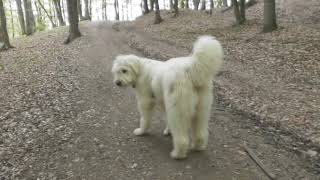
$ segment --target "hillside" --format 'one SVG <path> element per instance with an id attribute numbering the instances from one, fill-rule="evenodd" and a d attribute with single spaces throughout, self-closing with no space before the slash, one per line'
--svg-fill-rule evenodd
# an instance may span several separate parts
<path id="1" fill-rule="evenodd" d="M 292 143 L 292 147 L 301 146 L 307 149 L 308 145 L 320 151 L 320 125 L 319 121 L 320 115 L 320 30 L 319 14 L 320 2 L 315 0 L 309 1 L 289 1 L 283 0 L 277 2 L 278 23 L 279 29 L 272 33 L 265 34 L 261 33 L 262 23 L 263 3 L 262 1 L 247 10 L 247 22 L 241 26 L 235 26 L 232 10 L 223 13 L 219 10 L 215 11 L 213 17 L 203 12 L 199 12 L 187 10 L 183 10 L 177 18 L 172 18 L 172 13 L 167 11 L 161 13 L 165 21 L 158 25 L 153 25 L 153 14 L 137 18 L 134 22 L 123 25 L 123 30 L 136 31 L 130 35 L 131 46 L 139 50 L 149 57 L 156 57 L 163 60 L 177 56 L 186 55 L 191 52 L 192 43 L 199 35 L 208 34 L 216 36 L 222 43 L 225 49 L 225 67 L 216 82 L 217 93 L 224 103 L 236 110 L 250 116 L 259 124 L 272 131 L 293 135 L 296 139 Z"/>

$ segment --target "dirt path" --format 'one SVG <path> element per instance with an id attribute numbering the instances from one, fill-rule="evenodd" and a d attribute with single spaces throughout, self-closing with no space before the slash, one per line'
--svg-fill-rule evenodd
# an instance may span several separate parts
<path id="1" fill-rule="evenodd" d="M 210 124 L 210 138 L 208 150 L 201 153 L 191 153 L 187 159 L 182 161 L 174 161 L 168 156 L 171 149 L 171 138 L 161 136 L 163 127 L 162 114 L 158 112 L 154 118 L 150 136 L 136 137 L 131 133 L 138 124 L 139 115 L 137 111 L 136 104 L 133 93 L 130 89 L 122 90 L 113 85 L 110 70 L 113 58 L 119 53 L 139 53 L 129 48 L 126 41 L 126 34 L 113 30 L 110 24 L 102 23 L 90 23 L 82 26 L 81 30 L 84 35 L 83 39 L 88 41 L 89 47 L 80 51 L 82 59 L 78 59 L 81 83 L 81 97 L 75 105 L 79 112 L 75 119 L 71 119 L 76 124 L 74 133 L 70 139 L 59 147 L 52 147 L 57 149 L 54 153 L 41 157 L 21 175 L 27 179 L 78 179 L 139 180 L 143 179 L 148 180 L 185 180 L 189 179 L 204 180 L 245 180 L 268 179 L 244 151 L 241 145 L 244 140 L 248 141 L 248 144 L 267 167 L 281 179 L 303 179 L 308 180 L 317 179 L 317 175 L 308 168 L 308 164 L 297 155 L 286 151 L 277 144 L 277 137 L 271 133 L 265 132 L 246 118 L 232 114 L 222 107 L 216 106 L 215 114 L 212 113 Z"/>

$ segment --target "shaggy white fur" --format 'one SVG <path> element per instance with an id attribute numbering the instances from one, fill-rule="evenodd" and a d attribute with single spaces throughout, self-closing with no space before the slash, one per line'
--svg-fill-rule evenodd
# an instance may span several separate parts
<path id="1" fill-rule="evenodd" d="M 190 56 L 186 57 L 173 58 L 165 62 L 138 57 L 134 55 L 121 55 L 117 56 L 113 64 L 112 70 L 115 84 L 125 87 L 129 85 L 135 88 L 139 111 L 141 116 L 140 123 L 140 127 L 134 130 L 134 135 L 142 135 L 148 131 L 154 105 L 159 105 L 166 112 L 168 125 L 164 132 L 165 136 L 171 132 L 173 139 L 173 150 L 170 156 L 175 159 L 181 159 L 186 157 L 189 147 L 189 130 L 191 130 L 191 148 L 194 150 L 204 150 L 208 142 L 208 125 L 213 97 L 212 81 L 215 75 L 217 74 L 223 63 L 223 49 L 219 42 L 212 36 L 202 36 L 194 43 L 193 52 Z"/>

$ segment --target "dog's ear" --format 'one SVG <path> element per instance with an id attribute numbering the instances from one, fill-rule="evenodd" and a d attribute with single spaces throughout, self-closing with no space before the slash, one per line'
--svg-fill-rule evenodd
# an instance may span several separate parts
<path id="1" fill-rule="evenodd" d="M 138 76 L 138 75 L 140 71 L 140 58 L 138 56 L 132 55 L 128 55 L 127 60 L 127 62 L 129 66 L 135 75 Z"/>

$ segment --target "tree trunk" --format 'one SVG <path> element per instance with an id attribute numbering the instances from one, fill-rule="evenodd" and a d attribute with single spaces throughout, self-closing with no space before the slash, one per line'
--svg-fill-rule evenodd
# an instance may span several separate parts
<path id="1" fill-rule="evenodd" d="M 59 26 L 65 26 L 65 24 L 62 13 L 61 4 L 60 0 L 53 0 L 54 4 L 58 19 L 59 23 Z"/>
<path id="2" fill-rule="evenodd" d="M 242 19 L 241 14 L 239 9 L 239 5 L 237 1 L 238 0 L 232 0 L 233 5 L 234 13 L 236 19 L 236 23 L 239 24 L 243 24 L 244 20 L 243 22 Z"/>
<path id="3" fill-rule="evenodd" d="M 245 5 L 245 9 L 246 9 L 256 4 L 257 2 L 257 0 L 250 0 L 246 2 Z M 223 13 L 229 10 L 233 9 L 233 1 L 229 1 L 231 2 L 231 5 L 221 10 L 221 13 Z"/>
<path id="4" fill-rule="evenodd" d="M 53 1 L 49 1 L 49 9 L 51 13 L 52 11 L 51 15 L 52 13 L 52 19 L 55 25 L 57 26 L 58 23 L 56 10 L 55 10 L 54 6 Z"/>
<path id="5" fill-rule="evenodd" d="M 115 15 L 115 19 L 118 20 L 119 20 L 119 7 L 118 0 L 116 0 L 114 1 Z"/>
<path id="6" fill-rule="evenodd" d="M 159 5 L 158 0 L 154 0 L 155 4 L 155 19 L 154 24 L 158 24 L 162 22 L 162 19 L 160 15 Z"/>
<path id="7" fill-rule="evenodd" d="M 214 1 L 212 0 L 210 0 L 210 7 L 209 14 L 212 15 L 214 7 Z"/>
<path id="8" fill-rule="evenodd" d="M 189 0 L 185 0 L 185 8 L 188 9 L 189 9 Z"/>
<path id="9" fill-rule="evenodd" d="M 228 0 L 223 0 L 222 2 L 224 7 L 228 7 Z"/>
<path id="10" fill-rule="evenodd" d="M 174 0 L 169 0 L 169 6 L 170 10 L 173 9 L 174 4 L 173 1 Z"/>
<path id="11" fill-rule="evenodd" d="M 178 16 L 179 12 L 178 5 L 178 0 L 174 0 L 173 8 L 174 10 L 174 17 Z"/>
<path id="12" fill-rule="evenodd" d="M 23 35 L 26 34 L 26 30 L 25 23 L 24 15 L 21 3 L 21 0 L 16 0 L 17 9 L 18 13 L 19 21 L 21 30 L 21 34 Z"/>
<path id="13" fill-rule="evenodd" d="M 40 6 L 42 8 L 49 19 L 51 23 L 53 28 L 56 27 L 58 26 L 54 23 L 52 15 L 51 17 L 50 15 L 43 5 L 41 1 L 39 0 L 38 1 L 38 3 Z"/>
<path id="14" fill-rule="evenodd" d="M 14 20 L 13 19 L 12 6 L 11 1 L 9 1 L 10 17 L 11 15 L 10 21 L 11 19 L 12 34 L 12 36 L 14 39 L 15 35 Z"/>
<path id="15" fill-rule="evenodd" d="M 185 1 L 184 0 L 180 0 L 179 2 L 179 6 L 181 9 L 185 8 Z"/>
<path id="16" fill-rule="evenodd" d="M 200 10 L 205 10 L 206 8 L 206 0 L 201 0 L 201 6 Z"/>
<path id="17" fill-rule="evenodd" d="M 77 7 L 79 15 L 80 21 L 82 21 L 86 18 L 83 17 L 82 8 L 82 1 L 81 0 L 77 0 Z"/>
<path id="18" fill-rule="evenodd" d="M 245 13 L 245 1 L 247 0 L 240 0 L 240 10 L 241 20 L 241 24 L 246 20 Z"/>
<path id="19" fill-rule="evenodd" d="M 107 18 L 107 5 L 106 0 L 102 0 L 102 16 L 103 20 L 106 20 Z"/>
<path id="20" fill-rule="evenodd" d="M 41 24 L 43 24 L 43 20 L 42 15 L 41 8 L 38 6 L 37 1 L 34 1 L 34 3 L 37 14 L 36 18 L 38 26 Z M 40 32 L 42 29 L 41 30 L 38 29 Z"/>
<path id="21" fill-rule="evenodd" d="M 89 3 L 89 15 L 91 21 L 92 13 L 92 0 L 90 0 Z"/>
<path id="22" fill-rule="evenodd" d="M 90 20 L 91 18 L 90 19 L 89 5 L 89 1 L 88 0 L 84 0 L 85 6 L 85 15 L 84 20 Z"/>
<path id="23" fill-rule="evenodd" d="M 5 12 L 3 4 L 3 2 L 4 1 L 0 0 L 0 18 L 1 24 L 0 29 L 0 50 L 3 49 L 7 49 L 12 48 L 11 44 L 10 43 L 8 34 L 7 29 L 6 19 Z M 1 43 L 2 43 L 4 44 L 1 45 Z"/>
<path id="24" fill-rule="evenodd" d="M 150 11 L 154 11 L 154 0 L 151 0 L 149 1 L 150 5 Z"/>
<path id="25" fill-rule="evenodd" d="M 148 0 L 143 0 L 143 14 L 148 14 L 149 12 L 148 4 Z"/>
<path id="26" fill-rule="evenodd" d="M 67 19 L 65 17 L 65 13 L 64 0 L 62 0 L 61 3 L 62 12 L 63 16 L 63 19 Z"/>
<path id="27" fill-rule="evenodd" d="M 268 33 L 266 32 L 270 32 L 276 29 L 277 29 L 276 17 L 275 4 L 275 0 L 264 0 L 264 13 L 263 11 L 264 21 L 263 32 Z"/>
<path id="28" fill-rule="evenodd" d="M 108 18 L 107 11 L 107 2 L 108 1 L 104 0 L 105 1 L 104 5 L 105 3 L 104 12 L 105 16 L 105 20 L 109 19 Z M 129 13 L 128 12 L 128 14 L 129 14 Z"/>
<path id="29" fill-rule="evenodd" d="M 75 0 L 67 0 L 68 19 L 69 21 L 69 34 L 68 38 L 63 42 L 66 44 L 67 44 L 71 42 L 75 39 L 81 36 L 81 34 L 79 30 L 79 24 L 78 26 L 79 21 L 77 9 L 77 1 Z"/>
<path id="30" fill-rule="evenodd" d="M 193 0 L 194 8 L 196 10 L 200 9 L 199 8 L 200 0 Z"/>
<path id="31" fill-rule="evenodd" d="M 35 20 L 32 8 L 31 0 L 24 0 L 25 17 L 26 23 L 26 35 L 31 35 L 36 31 Z"/>

